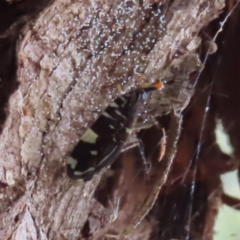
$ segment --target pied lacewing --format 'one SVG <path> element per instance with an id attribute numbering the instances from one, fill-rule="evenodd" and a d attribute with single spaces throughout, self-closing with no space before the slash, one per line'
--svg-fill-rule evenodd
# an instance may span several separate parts
<path id="1" fill-rule="evenodd" d="M 102 168 L 110 166 L 116 159 L 119 155 L 130 132 L 139 108 L 148 97 L 153 90 L 161 90 L 164 86 L 161 81 L 157 81 L 153 84 L 149 85 L 146 87 L 142 87 L 120 96 L 113 101 L 103 112 L 97 119 L 89 129 L 87 129 L 71 153 L 66 159 L 67 165 L 67 173 L 70 178 L 75 179 L 82 179 L 85 181 L 91 180 L 94 175 L 99 172 Z"/>

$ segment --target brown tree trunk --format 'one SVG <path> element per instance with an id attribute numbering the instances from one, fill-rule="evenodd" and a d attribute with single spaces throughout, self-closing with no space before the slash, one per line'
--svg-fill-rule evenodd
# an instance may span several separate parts
<path id="1" fill-rule="evenodd" d="M 111 239 L 113 235 L 128 239 L 149 239 L 152 231 L 156 223 L 143 220 L 153 204 L 160 188 L 165 183 L 175 152 L 175 144 L 179 134 L 180 117 L 178 115 L 188 103 L 193 91 L 191 80 L 192 73 L 199 71 L 201 66 L 196 49 L 201 45 L 201 40 L 198 36 L 199 31 L 218 15 L 224 6 L 224 1 L 214 0 L 134 1 L 71 1 L 57 0 L 37 15 L 34 25 L 26 26 L 22 31 L 25 37 L 17 43 L 17 64 L 16 77 L 18 85 L 12 94 L 6 93 L 7 103 L 6 119 L 2 126 L 0 145 L 0 180 L 2 184 L 0 204 L 0 239 Z M 118 95 L 116 84 L 120 83 L 124 91 L 129 91 L 139 84 L 139 79 L 143 78 L 143 82 L 152 82 L 156 79 L 162 79 L 173 76 L 176 80 L 161 92 L 154 93 L 146 106 L 148 113 L 139 117 L 137 126 L 144 127 L 143 120 L 150 120 L 172 112 L 167 129 L 167 144 L 165 156 L 159 164 L 157 178 L 154 174 L 154 183 L 147 184 L 140 179 L 133 183 L 130 177 L 118 173 L 113 181 L 114 189 L 111 193 L 111 204 L 104 205 L 93 196 L 103 173 L 97 174 L 92 181 L 86 183 L 73 181 L 68 178 L 65 172 L 64 158 L 70 153 L 84 132 L 94 121 L 103 109 Z M 113 211 L 116 207 L 114 199 L 118 200 L 119 208 L 117 213 Z M 122 161 L 126 161 L 130 157 L 126 156 Z M 131 164 L 124 166 L 129 170 Z M 2 40 L 10 35 L 3 35 Z M 139 220 L 139 227 L 134 227 Z"/>

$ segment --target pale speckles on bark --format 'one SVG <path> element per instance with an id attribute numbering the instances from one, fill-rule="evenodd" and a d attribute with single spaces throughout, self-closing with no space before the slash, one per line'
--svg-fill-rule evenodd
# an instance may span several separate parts
<path id="1" fill-rule="evenodd" d="M 187 50 L 186 48 L 205 24 L 217 16 L 220 9 L 213 8 L 214 3 L 207 6 L 203 4 L 201 10 L 193 11 L 200 3 L 196 1 L 174 1 L 169 7 L 159 4 L 150 5 L 145 2 L 142 7 L 137 1 L 124 3 L 124 1 L 67 1 L 57 0 L 40 15 L 33 28 L 26 36 L 19 50 L 19 59 L 18 78 L 20 85 L 9 101 L 9 114 L 0 141 L 0 158 L 5 160 L 0 161 L 0 179 L 9 184 L 17 184 L 20 179 L 24 179 L 28 190 L 26 192 L 29 208 L 24 217 L 29 218 L 29 227 L 34 225 L 37 231 L 31 230 L 33 240 L 37 233 L 38 238 L 47 239 L 78 239 L 81 229 L 88 218 L 88 214 L 94 211 L 91 199 L 101 176 L 95 176 L 93 180 L 85 185 L 81 183 L 74 183 L 66 177 L 63 164 L 59 160 L 69 153 L 86 129 L 96 118 L 100 113 L 94 115 L 93 110 L 102 110 L 119 94 L 116 90 L 115 84 L 120 82 L 127 91 L 136 86 L 136 81 L 142 73 L 146 74 L 144 81 L 153 81 L 157 78 L 175 75 L 180 76 L 177 84 L 163 90 L 161 94 L 155 93 L 147 106 L 148 113 L 141 117 L 145 119 L 160 115 L 170 110 L 172 106 L 181 110 L 192 93 L 181 91 L 181 87 L 187 80 L 190 73 L 201 68 L 197 56 L 192 52 L 199 43 Z M 112 218 L 108 213 L 106 218 L 98 221 L 97 226 L 101 227 Z M 24 233 L 17 229 L 16 234 L 21 232 L 22 239 L 27 238 L 27 224 L 23 223 Z M 182 55 L 174 59 L 174 55 L 180 47 Z M 91 220 L 92 233 L 96 231 L 94 225 Z M 172 104 L 172 99 L 176 99 L 177 104 Z M 101 90 L 106 87 L 105 95 Z"/>

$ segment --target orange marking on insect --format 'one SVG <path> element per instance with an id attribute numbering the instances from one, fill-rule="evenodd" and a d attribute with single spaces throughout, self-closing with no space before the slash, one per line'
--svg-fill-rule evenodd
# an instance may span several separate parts
<path id="1" fill-rule="evenodd" d="M 158 80 L 156 80 L 155 84 L 154 82 L 154 87 L 159 90 L 163 89 L 164 87 L 164 86 L 163 82 L 162 82 Z"/>

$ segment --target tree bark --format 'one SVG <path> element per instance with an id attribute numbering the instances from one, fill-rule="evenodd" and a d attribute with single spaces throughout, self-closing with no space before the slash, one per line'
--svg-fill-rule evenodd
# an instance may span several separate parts
<path id="1" fill-rule="evenodd" d="M 73 1 L 57 0 L 41 12 L 32 26 L 24 29 L 24 39 L 17 44 L 17 69 L 16 76 L 18 83 L 17 89 L 9 96 L 7 116 L 2 128 L 0 144 L 0 180 L 3 184 L 0 202 L 0 239 L 109 239 L 114 235 L 129 239 L 149 239 L 154 223 L 143 220 L 137 228 L 131 227 L 146 214 L 154 203 L 159 188 L 164 184 L 174 156 L 176 141 L 181 120 L 178 115 L 189 101 L 194 87 L 191 81 L 191 74 L 202 69 L 196 50 L 201 45 L 201 40 L 198 36 L 199 31 L 218 15 L 224 6 L 224 1 L 215 0 L 136 1 Z M 126 200 L 120 204 L 119 212 L 114 222 L 115 214 L 110 206 L 105 206 L 93 197 L 103 173 L 97 174 L 92 181 L 86 183 L 73 181 L 66 177 L 64 159 L 72 150 L 84 132 L 95 120 L 106 106 L 119 95 L 115 84 L 120 83 L 125 92 L 137 87 L 139 79 L 143 78 L 143 82 L 151 82 L 173 76 L 176 80 L 161 92 L 155 92 L 146 106 L 147 113 L 141 115 L 137 122 L 140 129 L 144 127 L 143 120 L 151 123 L 153 118 L 160 117 L 174 110 L 171 119 L 177 119 L 177 123 L 170 125 L 167 136 L 167 145 L 165 158 L 158 164 L 162 164 L 157 183 L 142 197 L 140 189 L 137 194 L 146 202 L 140 203 L 135 194 L 127 197 L 131 189 L 124 192 L 119 186 L 117 198 Z M 145 212 L 139 214 L 136 208 L 128 206 L 144 205 Z M 122 181 L 123 174 L 116 177 Z M 176 120 L 168 120 L 172 123 Z"/>

